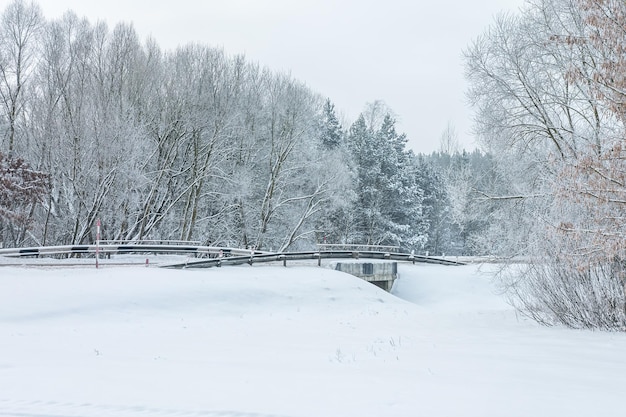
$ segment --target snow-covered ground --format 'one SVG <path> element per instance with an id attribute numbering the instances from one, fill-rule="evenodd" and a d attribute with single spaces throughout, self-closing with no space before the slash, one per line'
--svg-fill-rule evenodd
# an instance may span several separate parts
<path id="1" fill-rule="evenodd" d="M 353 276 L 314 266 L 248 266 L 181 271 L 138 266 L 68 267 L 0 266 L 0 416 L 38 417 L 153 416 L 264 417 L 499 416 L 626 416 L 626 334 L 546 328 L 518 316 L 493 289 L 487 267 L 472 265 L 457 267 L 401 264 L 392 295 Z"/>

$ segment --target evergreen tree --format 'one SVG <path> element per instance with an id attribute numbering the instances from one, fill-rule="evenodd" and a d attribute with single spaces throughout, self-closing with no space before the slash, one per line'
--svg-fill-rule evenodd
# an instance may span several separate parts
<path id="1" fill-rule="evenodd" d="M 355 216 L 355 237 L 359 239 L 359 243 L 393 245 L 414 249 L 423 243 L 425 230 L 422 214 L 422 204 L 423 194 L 417 183 L 413 166 L 408 163 L 410 155 L 405 149 L 406 136 L 398 134 L 395 129 L 395 120 L 389 115 L 385 116 L 379 129 L 368 126 L 362 114 L 351 127 L 348 137 L 349 147 L 354 159 L 356 174 L 356 206 L 353 211 Z"/>
<path id="2" fill-rule="evenodd" d="M 377 183 L 380 174 L 379 159 L 374 146 L 374 136 L 372 131 L 367 127 L 364 116 L 360 115 L 350 128 L 348 136 L 349 150 L 353 158 L 355 167 L 355 187 L 356 197 L 355 206 L 352 211 L 354 216 L 352 237 L 356 240 L 351 243 L 363 243 L 374 244 L 379 242 L 373 240 L 374 230 L 376 226 L 376 219 L 380 217 L 380 199 L 376 191 L 379 187 Z"/>
<path id="3" fill-rule="evenodd" d="M 428 229 L 426 234 L 428 238 L 424 246 L 424 250 L 427 254 L 434 255 L 439 255 L 448 253 L 452 253 L 451 248 L 455 226 L 450 220 L 450 203 L 443 176 L 434 164 L 432 158 L 419 155 L 412 159 L 415 167 L 418 187 L 423 191 L 423 200 L 422 204 L 423 216 Z"/>
<path id="4" fill-rule="evenodd" d="M 324 207 L 317 223 L 316 241 L 320 243 L 335 244 L 343 244 L 359 240 L 353 235 L 355 231 L 353 209 L 355 205 L 356 195 L 354 191 L 354 173 L 352 169 L 351 156 L 345 139 L 346 135 L 335 114 L 335 107 L 328 98 L 324 103 L 320 120 L 320 148 L 322 152 L 322 159 L 320 163 L 325 171 L 333 171 L 333 186 L 337 192 L 329 195 L 328 202 Z"/>
<path id="5" fill-rule="evenodd" d="M 343 134 L 341 125 L 339 122 L 335 113 L 335 107 L 329 99 L 326 99 L 323 108 L 321 127 L 321 142 L 324 148 L 328 150 L 335 149 L 341 145 Z"/>

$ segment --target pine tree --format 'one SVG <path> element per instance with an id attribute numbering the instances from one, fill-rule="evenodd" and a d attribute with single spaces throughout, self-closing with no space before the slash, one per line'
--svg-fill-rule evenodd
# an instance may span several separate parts
<path id="1" fill-rule="evenodd" d="M 335 149 L 341 145 L 343 134 L 341 125 L 339 122 L 335 113 L 335 107 L 329 99 L 327 99 L 324 104 L 321 126 L 321 142 L 324 148 L 328 150 Z"/>
<path id="2" fill-rule="evenodd" d="M 449 199 L 444 179 L 442 173 L 435 165 L 433 161 L 433 156 L 427 157 L 421 154 L 412 159 L 415 168 L 418 187 L 423 191 L 422 213 L 425 220 L 425 226 L 429 228 L 426 234 L 427 240 L 424 246 L 424 251 L 428 254 L 435 255 L 448 254 L 452 253 L 451 248 L 454 226 L 450 220 L 450 206 Z"/>
<path id="3" fill-rule="evenodd" d="M 360 243 L 400 246 L 413 249 L 423 244 L 425 230 L 422 215 L 422 204 L 423 194 L 417 183 L 413 166 L 409 162 L 411 154 L 405 150 L 406 136 L 395 131 L 395 120 L 389 115 L 385 116 L 379 129 L 368 126 L 362 114 L 351 127 L 348 137 L 348 141 L 356 169 L 356 188 L 355 226 Z"/>

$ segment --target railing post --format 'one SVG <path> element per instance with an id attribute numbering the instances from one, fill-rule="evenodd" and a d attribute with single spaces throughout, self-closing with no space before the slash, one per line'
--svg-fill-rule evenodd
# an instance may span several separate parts
<path id="1" fill-rule="evenodd" d="M 97 219 L 96 224 L 96 251 L 95 256 L 96 268 L 98 268 L 99 259 L 99 255 L 100 235 L 100 228 L 101 226 L 100 219 Z"/>

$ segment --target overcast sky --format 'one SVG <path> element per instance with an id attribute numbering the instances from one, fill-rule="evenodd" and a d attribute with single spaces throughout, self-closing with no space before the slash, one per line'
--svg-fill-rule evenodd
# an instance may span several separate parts
<path id="1" fill-rule="evenodd" d="M 417 152 L 430 152 L 438 149 L 440 136 L 449 123 L 456 129 L 461 145 L 469 149 L 475 147 L 471 133 L 471 114 L 465 99 L 466 86 L 463 73 L 462 52 L 492 21 L 498 12 L 515 12 L 524 0 L 218 0 L 38 0 L 47 19 L 57 18 L 70 9 L 94 22 L 104 20 L 112 27 L 119 21 L 132 22 L 141 39 L 151 36 L 166 50 L 185 44 L 195 42 L 223 48 L 229 54 L 244 53 L 248 59 L 277 71 L 290 72 L 292 76 L 304 82 L 314 91 L 332 99 L 345 123 L 352 123 L 368 102 L 382 100 L 393 110 L 398 121 L 397 130 L 407 134 L 410 147 Z M 0 5 L 5 8 L 10 0 L 0 0 Z"/>

